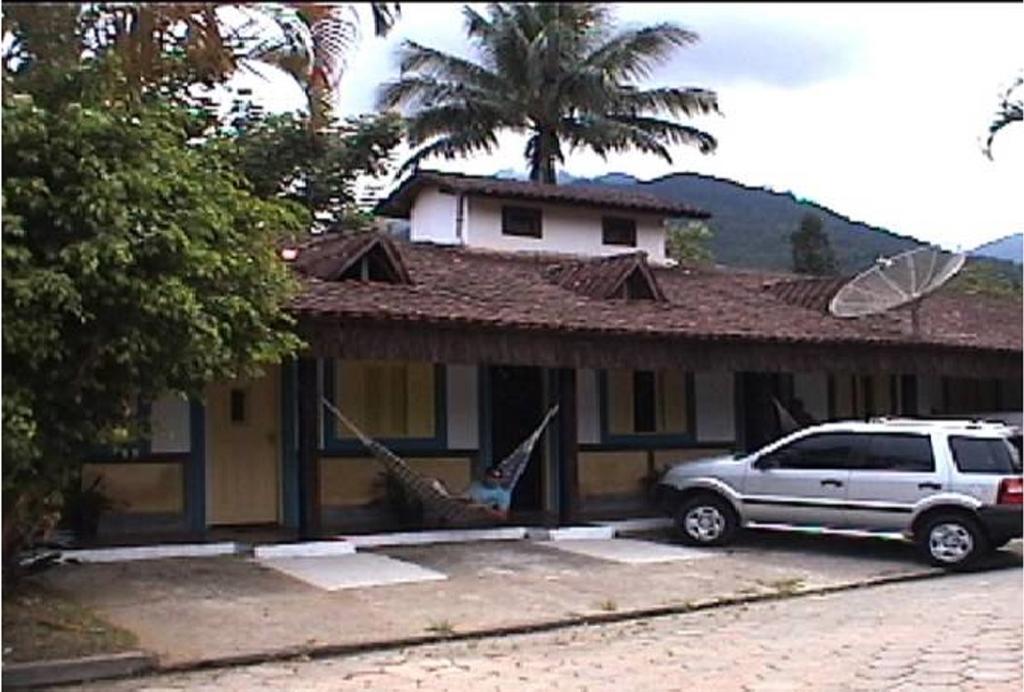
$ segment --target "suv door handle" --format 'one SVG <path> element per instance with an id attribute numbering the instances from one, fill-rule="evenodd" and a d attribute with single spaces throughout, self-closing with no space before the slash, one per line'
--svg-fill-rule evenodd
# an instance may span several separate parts
<path id="1" fill-rule="evenodd" d="M 918 484 L 918 488 L 923 490 L 927 489 L 932 490 L 941 490 L 941 484 L 933 482 L 923 482 Z"/>
<path id="2" fill-rule="evenodd" d="M 839 480 L 835 479 L 825 479 L 820 481 L 821 486 L 830 486 L 841 487 L 843 486 L 843 482 Z"/>

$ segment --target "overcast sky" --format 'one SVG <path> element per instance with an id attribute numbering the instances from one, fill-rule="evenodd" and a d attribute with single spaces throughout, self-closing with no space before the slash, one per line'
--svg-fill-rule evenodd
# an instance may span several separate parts
<path id="1" fill-rule="evenodd" d="M 700 44 L 682 51 L 655 73 L 649 85 L 697 86 L 717 90 L 723 115 L 697 118 L 692 122 L 717 136 L 720 148 L 714 155 L 702 155 L 694 148 L 674 147 L 672 164 L 641 154 L 613 155 L 606 160 L 586 151 L 574 151 L 567 158 L 566 171 L 585 177 L 619 170 L 646 179 L 680 170 L 709 174 L 805 197 L 847 216 L 950 248 L 969 247 L 1024 229 L 1024 124 L 1009 125 L 997 138 L 992 162 L 980 150 L 1000 94 L 1024 65 L 1020 36 L 1024 27 L 1024 3 L 1009 4 L 798 4 L 625 4 L 617 6 L 616 18 L 624 25 L 672 20 L 700 34 Z M 350 60 L 339 98 L 343 115 L 372 111 L 377 84 L 396 77 L 395 46 L 405 38 L 472 58 L 472 47 L 464 40 L 461 4 L 405 4 L 396 29 L 385 40 L 367 36 Z M 507 135 L 496 153 L 457 161 L 429 160 L 426 167 L 487 175 L 505 168 L 524 170 L 522 138 Z M 273 110 L 297 108 L 302 99 L 298 88 L 276 79 L 253 83 Z"/>

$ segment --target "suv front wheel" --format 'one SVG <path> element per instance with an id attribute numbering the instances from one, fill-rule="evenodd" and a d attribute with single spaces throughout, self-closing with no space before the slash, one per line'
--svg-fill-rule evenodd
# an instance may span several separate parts
<path id="1" fill-rule="evenodd" d="M 676 510 L 675 523 L 681 534 L 684 543 L 695 546 L 719 546 L 728 543 L 735 535 L 738 523 L 736 514 L 729 502 L 719 496 L 709 493 L 700 493 L 684 500 Z"/>
<path id="2" fill-rule="evenodd" d="M 917 538 L 918 545 L 931 564 L 949 569 L 962 569 L 968 567 L 989 550 L 988 541 L 980 525 L 965 513 L 939 513 L 924 520 Z"/>

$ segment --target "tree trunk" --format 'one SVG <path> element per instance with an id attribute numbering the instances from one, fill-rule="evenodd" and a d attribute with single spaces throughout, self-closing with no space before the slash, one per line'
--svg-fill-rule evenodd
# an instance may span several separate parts
<path id="1" fill-rule="evenodd" d="M 556 184 L 556 173 L 555 162 L 559 155 L 558 137 L 552 129 L 541 129 L 536 136 L 536 144 L 532 152 L 530 176 L 531 181 L 535 182 Z"/>

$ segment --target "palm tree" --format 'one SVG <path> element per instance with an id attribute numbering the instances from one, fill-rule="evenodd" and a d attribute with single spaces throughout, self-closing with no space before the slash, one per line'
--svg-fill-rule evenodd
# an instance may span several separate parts
<path id="1" fill-rule="evenodd" d="M 337 89 L 345 68 L 347 54 L 360 38 L 360 16 L 355 6 L 326 3 L 287 3 L 288 8 L 283 11 L 272 6 L 259 7 L 258 11 L 270 14 L 282 30 L 284 36 L 263 42 L 250 51 L 248 56 L 256 61 L 274 65 L 288 74 L 303 88 L 307 97 L 311 127 L 318 128 L 326 125 L 330 119 L 330 99 Z M 369 6 L 376 36 L 386 35 L 400 15 L 400 3 L 371 2 Z"/>
<path id="2" fill-rule="evenodd" d="M 675 117 L 718 112 L 717 97 L 713 91 L 689 87 L 639 88 L 634 82 L 649 76 L 653 67 L 665 61 L 675 49 L 695 44 L 698 35 L 672 23 L 616 31 L 606 6 L 596 3 L 497 3 L 489 6 L 487 18 L 467 6 L 463 10 L 467 33 L 479 53 L 479 62 L 464 59 L 406 40 L 400 50 L 401 77 L 380 87 L 378 107 L 403 108 L 410 114 L 406 125 L 409 142 L 416 150 L 403 168 L 415 167 L 426 157 L 439 155 L 449 159 L 479 151 L 489 152 L 497 146 L 497 132 L 505 130 L 528 134 L 526 150 L 531 180 L 555 183 L 555 163 L 564 163 L 564 146 L 589 148 L 604 157 L 610 152 L 636 149 L 672 161 L 667 144 L 695 144 L 703 154 L 713 151 L 718 143 L 708 132 L 655 116 L 661 111 Z"/>
<path id="3" fill-rule="evenodd" d="M 302 86 L 309 101 L 310 123 L 317 127 L 329 120 L 329 97 L 337 88 L 345 66 L 345 56 L 360 39 L 360 17 L 354 5 L 299 2 L 254 5 L 243 3 L 210 2 L 202 3 L 96 3 L 83 7 L 67 4 L 32 5 L 4 8 L 5 30 L 11 26 L 13 39 L 5 54 L 5 66 L 17 66 L 32 58 L 51 63 L 58 57 L 76 62 L 86 49 L 95 54 L 112 51 L 118 55 L 130 96 L 138 98 L 148 89 L 171 80 L 212 84 L 222 82 L 248 61 L 264 62 L 281 68 Z M 284 36 L 261 40 L 256 35 L 265 28 L 258 20 L 231 27 L 217 12 L 226 7 L 272 19 Z M 376 35 L 386 35 L 400 14 L 399 3 L 369 2 Z"/>

